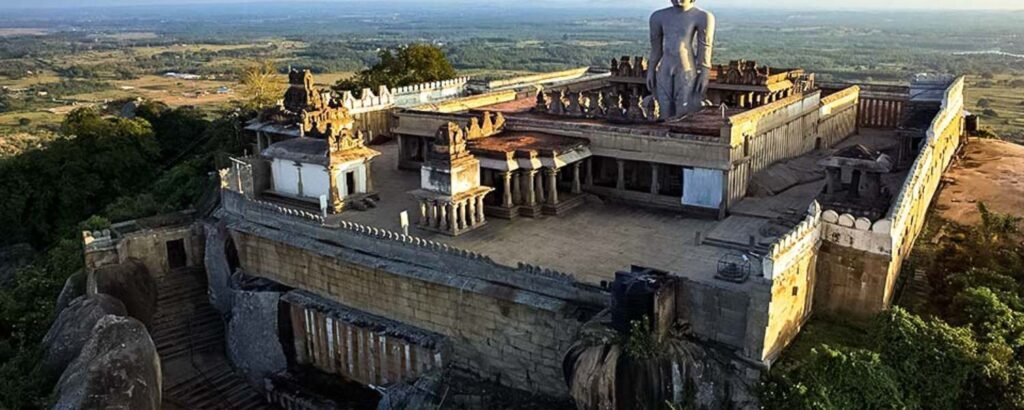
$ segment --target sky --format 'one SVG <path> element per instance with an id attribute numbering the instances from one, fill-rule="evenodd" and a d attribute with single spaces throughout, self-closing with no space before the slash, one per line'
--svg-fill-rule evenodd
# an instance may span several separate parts
<path id="1" fill-rule="evenodd" d="M 954 9 L 1024 9 L 1024 0 L 698 0 L 698 4 L 706 8 L 723 7 L 763 8 L 770 7 L 827 9 L 912 9 L 931 8 Z M 557 5 L 570 7 L 575 6 L 624 6 L 657 8 L 669 4 L 669 0 L 319 0 L 323 2 L 367 2 L 388 1 L 392 3 L 449 4 L 463 2 L 480 3 L 491 3 L 505 5 L 526 5 L 530 4 L 550 6 Z M 15 8 L 88 6 L 147 5 L 208 4 L 242 3 L 251 2 L 242 0 L 0 0 L 0 9 L 8 7 Z M 287 4 L 290 0 L 277 0 L 276 4 Z M 257 2 L 270 2 L 264 0 Z"/>

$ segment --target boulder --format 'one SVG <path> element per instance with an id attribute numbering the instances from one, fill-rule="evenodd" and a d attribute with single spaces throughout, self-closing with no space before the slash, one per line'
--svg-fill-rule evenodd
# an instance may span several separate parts
<path id="1" fill-rule="evenodd" d="M 91 336 L 94 325 L 103 317 L 109 315 L 126 316 L 126 308 L 122 302 L 108 295 L 102 294 L 97 294 L 90 297 L 82 296 L 71 301 L 66 308 L 62 309 L 42 341 L 44 352 L 41 367 L 49 379 L 56 379 L 78 355 Z"/>
<path id="2" fill-rule="evenodd" d="M 222 222 L 216 225 L 210 224 L 204 225 L 206 237 L 205 244 L 204 263 L 208 281 L 209 298 L 214 308 L 223 315 L 227 315 L 231 310 L 233 303 L 234 291 L 231 286 L 232 271 L 226 253 L 227 241 L 230 235 Z"/>
<path id="3" fill-rule="evenodd" d="M 91 295 L 102 293 L 110 295 L 122 301 L 127 309 L 128 315 L 137 319 L 147 326 L 151 326 L 157 305 L 157 285 L 154 278 L 139 260 L 129 259 L 123 263 L 101 267 L 89 274 L 87 284 L 87 294 Z"/>
<path id="4" fill-rule="evenodd" d="M 377 410 L 426 410 L 439 408 L 443 378 L 441 372 L 436 369 L 421 376 L 413 382 L 402 382 L 389 387 L 378 404 Z"/>
<path id="5" fill-rule="evenodd" d="M 67 279 L 61 292 L 58 297 L 55 308 L 55 312 L 61 312 L 75 299 L 86 294 L 86 277 L 82 271 L 78 271 L 70 276 Z"/>
<path id="6" fill-rule="evenodd" d="M 144 325 L 134 318 L 109 315 L 100 319 L 93 329 L 92 335 L 78 357 L 74 360 L 61 377 L 56 387 L 55 409 L 136 409 L 140 410 L 159 409 L 161 404 L 161 376 L 160 361 L 154 344 Z"/>
<path id="7" fill-rule="evenodd" d="M 278 337 L 278 306 L 281 294 L 277 292 L 238 291 L 234 298 L 235 302 L 227 325 L 226 344 L 229 357 L 238 369 L 242 370 L 251 384 L 258 388 L 262 386 L 264 378 L 287 369 L 287 360 Z"/>

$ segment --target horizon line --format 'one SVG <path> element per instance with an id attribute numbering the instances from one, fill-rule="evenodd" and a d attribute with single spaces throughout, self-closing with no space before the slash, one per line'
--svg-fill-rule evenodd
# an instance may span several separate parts
<path id="1" fill-rule="evenodd" d="M 291 6 L 298 4 L 338 4 L 363 3 L 358 0 L 300 0 L 283 4 L 279 1 L 269 0 L 248 1 L 242 0 L 228 0 L 209 3 L 196 0 L 182 0 L 178 2 L 158 3 L 80 4 L 62 5 L 54 5 L 24 4 L 6 7 L 0 5 L 0 10 L 18 10 L 22 11 L 63 9 L 68 10 L 113 9 L 121 9 L 178 6 L 203 6 L 207 7 L 249 5 L 268 5 Z M 832 5 L 820 7 L 816 6 L 766 6 L 754 5 L 748 6 L 724 5 L 714 8 L 720 10 L 790 11 L 837 12 L 847 12 L 851 11 L 862 12 L 937 12 L 960 11 L 993 12 L 1024 12 L 1024 7 L 1016 8 L 979 8 L 961 7 L 957 5 L 932 7 L 920 6 L 910 6 L 889 8 L 874 6 L 842 6 Z M 597 3 L 589 3 L 586 7 L 611 10 L 645 10 L 654 8 L 637 5 L 616 5 Z M 561 5 L 546 3 L 520 5 L 520 9 L 556 9 L 569 10 L 581 8 L 581 4 L 569 5 Z M 459 0 L 445 0 L 440 6 L 463 6 L 494 7 L 494 4 L 485 5 L 473 3 L 461 5 Z M 424 5 L 422 1 L 398 0 L 390 3 L 394 5 L 402 3 L 412 3 Z"/>

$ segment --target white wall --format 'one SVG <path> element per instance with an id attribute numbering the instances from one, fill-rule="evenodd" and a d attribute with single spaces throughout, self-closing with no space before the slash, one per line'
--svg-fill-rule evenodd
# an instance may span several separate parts
<path id="1" fill-rule="evenodd" d="M 293 161 L 278 159 L 273 159 L 271 166 L 272 178 L 272 190 L 279 193 L 290 195 L 299 196 L 298 185 L 299 172 Z"/>
<path id="2" fill-rule="evenodd" d="M 302 175 L 303 191 L 300 196 L 317 199 L 324 195 L 329 195 L 329 177 L 326 169 L 323 165 L 303 163 L 301 169 Z"/>
<path id="3" fill-rule="evenodd" d="M 723 183 L 724 179 L 722 170 L 698 168 L 684 168 L 683 173 L 683 196 L 682 201 L 683 205 L 694 206 L 717 209 L 719 208 L 723 198 Z"/>

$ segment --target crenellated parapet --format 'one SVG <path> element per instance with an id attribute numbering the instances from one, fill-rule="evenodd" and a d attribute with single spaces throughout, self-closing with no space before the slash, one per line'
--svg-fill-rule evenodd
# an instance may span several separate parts
<path id="1" fill-rule="evenodd" d="M 465 95 L 467 85 L 471 78 L 469 77 L 459 77 L 454 79 L 424 83 L 394 88 L 390 91 L 395 104 L 400 107 L 410 107 L 422 104 L 430 104 Z"/>
<path id="2" fill-rule="evenodd" d="M 815 201 L 809 207 L 805 218 L 796 226 L 787 233 L 780 237 L 771 244 L 767 253 L 762 259 L 762 271 L 764 279 L 773 280 L 790 271 L 793 266 L 806 256 L 815 252 L 820 244 L 822 219 L 823 212 L 820 205 Z"/>
<path id="3" fill-rule="evenodd" d="M 364 88 L 357 99 L 351 91 L 344 91 L 339 99 L 342 106 L 349 110 L 352 114 L 356 114 L 368 111 L 374 111 L 384 109 L 388 109 L 394 106 L 395 102 L 394 96 L 387 86 L 380 86 L 375 94 L 370 88 Z"/>

